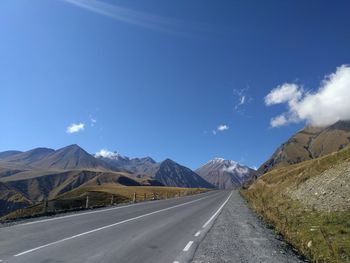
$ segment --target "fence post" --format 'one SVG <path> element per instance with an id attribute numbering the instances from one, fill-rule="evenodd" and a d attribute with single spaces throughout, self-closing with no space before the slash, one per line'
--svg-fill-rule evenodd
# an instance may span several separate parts
<path id="1" fill-rule="evenodd" d="M 87 194 L 86 199 L 86 204 L 85 208 L 88 209 L 89 207 L 89 197 Z"/>
<path id="2" fill-rule="evenodd" d="M 133 203 L 137 202 L 136 201 L 136 192 L 134 192 L 133 199 Z"/>
<path id="3" fill-rule="evenodd" d="M 48 201 L 46 197 L 45 196 L 43 203 L 43 213 L 45 213 L 46 215 L 48 206 Z"/>
<path id="4" fill-rule="evenodd" d="M 114 203 L 114 195 L 112 195 L 111 198 L 111 205 L 115 204 Z"/>
<path id="5" fill-rule="evenodd" d="M 146 193 L 144 193 L 144 202 L 147 198 Z"/>

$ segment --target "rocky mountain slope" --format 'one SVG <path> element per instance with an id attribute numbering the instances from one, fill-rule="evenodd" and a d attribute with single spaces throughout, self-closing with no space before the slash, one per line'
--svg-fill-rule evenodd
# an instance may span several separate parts
<path id="1" fill-rule="evenodd" d="M 131 172 L 140 178 L 150 175 L 154 174 L 154 171 L 157 166 L 157 162 L 150 157 L 136 158 L 131 158 L 115 153 L 113 156 L 105 157 L 100 156 L 99 154 L 95 154 L 95 157 L 107 163 L 113 167 L 119 169 L 124 169 Z"/>
<path id="2" fill-rule="evenodd" d="M 190 169 L 179 164 L 170 159 L 166 159 L 158 165 L 151 178 L 153 178 L 167 186 L 176 186 L 192 188 L 196 187 L 205 188 L 214 188 L 214 186 L 202 178 L 197 174 Z"/>
<path id="3" fill-rule="evenodd" d="M 134 158 L 132 159 L 121 155 L 115 154 L 114 156 L 100 158 L 114 167 L 121 169 L 125 169 L 132 172 L 137 178 L 148 178 L 153 179 L 161 183 L 166 186 L 184 187 L 197 188 L 195 187 L 208 188 L 213 188 L 214 186 L 203 179 L 197 174 L 190 169 L 179 164 L 172 160 L 167 159 L 159 163 L 155 162 L 152 158 L 148 157 L 142 158 Z"/>
<path id="4" fill-rule="evenodd" d="M 215 158 L 207 163 L 201 167 L 195 170 L 196 173 L 219 189 L 231 189 L 238 188 L 257 177 L 257 172 L 249 167 L 241 165 L 235 161 L 222 159 L 223 158 Z"/>
<path id="5" fill-rule="evenodd" d="M 340 121 L 332 125 L 325 127 L 307 127 L 298 132 L 290 138 L 287 142 L 283 143 L 265 163 L 259 167 L 258 172 L 262 174 L 267 172 L 275 168 L 282 167 L 289 165 L 294 164 L 313 159 L 326 155 L 344 148 L 345 147 L 350 144 L 350 121 Z"/>
<path id="6" fill-rule="evenodd" d="M 247 189 L 242 191 L 243 195 L 248 199 L 252 207 L 280 232 L 284 235 L 289 242 L 314 262 L 350 262 L 350 256 L 350 172 L 350 147 L 321 157 L 285 167 L 275 168 L 262 176 Z M 341 136 L 344 132 L 334 131 Z M 333 132 L 328 130 L 331 137 Z M 319 136 L 323 136 L 321 131 Z"/>
<path id="7" fill-rule="evenodd" d="M 0 217 L 8 213 L 17 209 L 24 208 L 34 203 L 17 189 L 10 186 L 5 183 L 0 182 Z"/>

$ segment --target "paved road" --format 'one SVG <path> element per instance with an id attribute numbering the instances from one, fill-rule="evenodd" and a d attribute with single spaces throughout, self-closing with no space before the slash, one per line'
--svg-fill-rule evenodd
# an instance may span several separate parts
<path id="1" fill-rule="evenodd" d="M 284 242 L 277 239 L 273 231 L 267 228 L 247 206 L 246 201 L 239 195 L 238 191 L 233 191 L 232 195 L 206 236 L 199 246 L 193 259 L 193 263 L 201 263 L 205 262 L 216 263 L 230 262 L 239 263 L 294 263 L 305 262 L 298 258 Z"/>
<path id="2" fill-rule="evenodd" d="M 210 228 L 215 217 L 231 195 L 231 191 L 213 191 L 208 193 L 174 199 L 142 203 L 133 205 L 70 215 L 66 216 L 29 222 L 13 226 L 0 228 L 0 262 L 50 263 L 67 262 L 73 263 L 78 262 L 90 263 L 94 262 L 123 263 L 141 262 L 145 263 L 150 262 L 185 262 L 191 259 L 197 246 Z"/>

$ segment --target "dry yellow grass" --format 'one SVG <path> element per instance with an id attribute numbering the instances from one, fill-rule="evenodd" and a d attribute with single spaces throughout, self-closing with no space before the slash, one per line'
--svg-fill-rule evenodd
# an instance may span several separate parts
<path id="1" fill-rule="evenodd" d="M 154 186 L 123 186 L 111 184 L 105 184 L 100 186 L 88 186 L 76 189 L 62 195 L 57 199 L 71 198 L 89 192 L 102 192 L 107 193 L 113 195 L 119 195 L 127 198 L 131 201 L 132 199 L 133 201 L 134 193 L 136 193 L 136 201 L 150 200 L 154 197 L 157 199 L 162 199 L 171 198 L 179 196 L 191 195 L 207 191 L 209 189 L 193 188 L 164 187 Z"/>
<path id="2" fill-rule="evenodd" d="M 182 188 L 172 187 L 150 186 L 124 186 L 113 184 L 105 184 L 103 185 L 84 186 L 61 195 L 49 201 L 48 207 L 45 211 L 43 203 L 39 204 L 15 211 L 1 218 L 0 221 L 4 221 L 15 220 L 21 218 L 40 216 L 46 214 L 52 214 L 67 211 L 65 210 L 81 209 L 85 208 L 87 195 L 89 198 L 89 208 L 108 206 L 123 203 L 134 202 L 134 195 L 136 195 L 136 202 L 151 200 L 165 199 L 201 193 L 208 191 L 208 189 L 196 188 Z"/>
<path id="3" fill-rule="evenodd" d="M 287 192 L 311 178 L 315 178 L 331 167 L 350 159 L 350 149 L 348 148 L 341 151 L 316 159 L 287 167 L 274 170 L 264 175 L 248 188 L 241 191 L 242 195 L 248 200 L 251 207 L 279 232 L 295 247 L 304 255 L 314 262 L 329 262 L 340 263 L 350 262 L 350 211 L 334 211 L 330 212 L 320 211 L 308 207 L 303 203 L 299 201 L 291 199 Z M 350 197 L 350 192 L 345 194 Z"/>

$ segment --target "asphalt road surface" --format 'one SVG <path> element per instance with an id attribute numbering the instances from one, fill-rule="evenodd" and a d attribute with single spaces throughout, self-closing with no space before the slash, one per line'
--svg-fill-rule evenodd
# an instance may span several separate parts
<path id="1" fill-rule="evenodd" d="M 155 201 L 74 214 L 63 216 L 27 222 L 7 227 L 0 228 L 0 262 L 51 263 L 58 263 L 67 262 L 71 263 L 80 262 L 89 263 L 96 262 L 103 263 L 162 262 L 186 262 L 191 260 L 198 245 L 213 224 L 214 220 L 233 193 L 229 191 L 212 191 L 207 193 L 179 198 L 159 201 Z"/>

